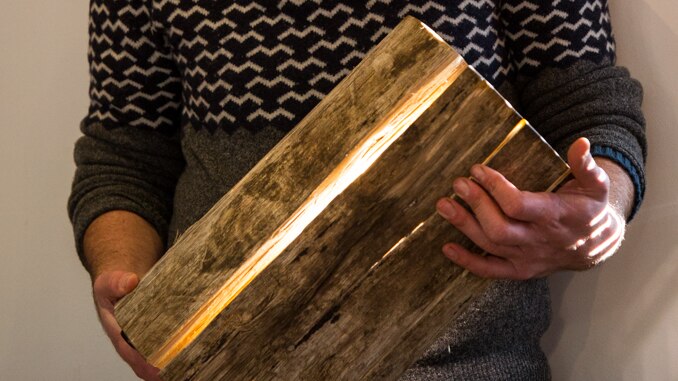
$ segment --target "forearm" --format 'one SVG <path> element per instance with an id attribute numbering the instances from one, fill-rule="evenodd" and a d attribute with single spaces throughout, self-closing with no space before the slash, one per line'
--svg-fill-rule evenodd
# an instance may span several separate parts
<path id="1" fill-rule="evenodd" d="M 103 272 L 120 270 L 134 272 L 141 278 L 161 256 L 163 248 L 162 240 L 154 227 L 141 217 L 136 214 L 121 210 L 117 210 L 102 214 L 94 220 L 86 230 L 83 241 L 84 254 L 87 262 L 87 268 L 93 280 Z"/>
<path id="2" fill-rule="evenodd" d="M 634 202 L 634 186 L 632 181 L 627 172 L 617 163 L 609 159 L 602 157 L 596 157 L 595 160 L 600 167 L 607 173 L 610 179 L 609 199 L 609 203 L 612 208 L 627 220 L 633 210 Z"/>
<path id="3" fill-rule="evenodd" d="M 618 164 L 631 179 L 634 188 L 629 197 L 634 202 L 631 213 L 622 213 L 631 217 L 642 202 L 645 184 L 644 175 L 644 159 L 646 151 L 645 126 L 641 108 L 642 89 L 639 83 L 630 77 L 626 69 L 608 64 L 595 65 L 584 60 L 568 68 L 546 68 L 535 78 L 528 81 L 521 94 L 522 114 L 562 156 L 575 140 L 584 136 L 591 142 L 593 155 L 598 159 L 606 158 Z M 619 189 L 625 189 L 616 183 L 617 178 L 613 178 L 610 197 L 614 201 L 625 199 L 625 193 L 619 193 Z M 616 173 L 622 173 L 613 170 L 611 177 Z"/>

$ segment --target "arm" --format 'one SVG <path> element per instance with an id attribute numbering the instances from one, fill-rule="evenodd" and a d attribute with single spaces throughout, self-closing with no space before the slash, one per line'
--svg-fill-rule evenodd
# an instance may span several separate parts
<path id="1" fill-rule="evenodd" d="M 90 43 L 88 53 L 91 75 L 89 112 L 81 125 L 82 137 L 76 142 L 74 154 L 77 167 L 68 204 L 69 215 L 73 224 L 77 253 L 92 278 L 95 305 L 103 327 L 117 351 L 139 376 L 147 380 L 157 380 L 157 370 L 148 365 L 123 339 L 113 313 L 114 304 L 133 289 L 139 280 L 160 256 L 164 250 L 167 227 L 171 216 L 174 187 L 184 164 L 178 137 L 179 87 L 178 75 L 165 48 L 161 36 L 153 35 L 148 10 L 134 9 L 129 3 L 92 0 L 90 8 Z"/>
<path id="2" fill-rule="evenodd" d="M 84 255 L 89 266 L 93 284 L 93 293 L 96 309 L 103 328 L 117 352 L 132 368 L 139 377 L 145 380 L 159 380 L 159 370 L 147 364 L 141 355 L 128 345 L 120 334 L 121 330 L 114 316 L 114 306 L 117 301 L 134 289 L 143 275 L 150 269 L 160 256 L 163 250 L 162 241 L 155 228 L 138 215 L 130 212 L 120 210 L 108 212 L 96 218 L 89 226 L 84 234 L 83 247 Z"/>

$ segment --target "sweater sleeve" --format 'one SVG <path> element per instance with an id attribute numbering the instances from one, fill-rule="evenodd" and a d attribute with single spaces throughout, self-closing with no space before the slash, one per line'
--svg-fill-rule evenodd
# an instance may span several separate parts
<path id="1" fill-rule="evenodd" d="M 539 2 L 508 0 L 502 3 L 502 17 L 513 67 L 516 74 L 514 79 L 519 99 L 518 109 L 561 155 L 565 154 L 570 144 L 579 137 L 586 137 L 592 142 L 592 155 L 610 158 L 626 170 L 634 185 L 634 205 L 629 221 L 633 218 L 642 201 L 645 188 L 644 168 L 646 155 L 645 123 L 641 109 L 642 87 L 625 68 L 616 66 L 615 46 L 607 2 L 603 0 L 580 0 Z"/>
<path id="2" fill-rule="evenodd" d="M 174 188 L 184 165 L 179 140 L 180 87 L 178 75 L 161 36 L 154 34 L 149 9 L 140 1 L 118 1 L 92 0 L 90 4 L 89 42 L 88 57 L 90 72 L 90 108 L 80 127 L 83 135 L 75 144 L 74 155 L 76 170 L 68 203 L 69 216 L 73 225 L 77 251 L 84 266 L 88 266 L 83 255 L 82 240 L 86 228 L 99 215 L 112 210 L 126 210 L 136 213 L 152 224 L 164 239 L 171 214 Z"/>

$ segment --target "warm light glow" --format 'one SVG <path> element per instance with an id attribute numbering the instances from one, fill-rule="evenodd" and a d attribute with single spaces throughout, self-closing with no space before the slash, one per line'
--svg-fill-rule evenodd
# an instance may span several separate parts
<path id="1" fill-rule="evenodd" d="M 421 221 L 410 233 L 403 237 L 384 254 L 381 259 L 373 264 L 370 268 L 370 270 L 371 270 L 376 267 L 392 253 L 394 252 L 394 250 L 404 242 L 412 235 L 424 225 L 425 221 Z"/>
<path id="2" fill-rule="evenodd" d="M 612 217 L 608 214 L 606 219 L 604 223 L 600 224 L 592 233 L 590 237 L 591 239 L 599 237 L 605 229 L 609 228 L 612 224 Z"/>
<path id="3" fill-rule="evenodd" d="M 326 207 L 334 198 L 340 194 L 373 164 L 393 142 L 397 140 L 421 115 L 454 81 L 466 67 L 461 57 L 457 57 L 419 88 L 412 92 L 368 134 L 321 183 L 295 212 L 273 233 L 271 237 L 234 272 L 218 291 L 213 294 L 159 350 L 148 358 L 149 363 L 159 368 L 163 368 L 200 334 L 226 306 L 232 302 L 248 284 L 279 256 Z"/>
<path id="4" fill-rule="evenodd" d="M 568 165 L 566 170 L 561 175 L 558 179 L 545 190 L 545 192 L 552 192 L 571 174 L 571 170 Z"/>
<path id="5" fill-rule="evenodd" d="M 595 248 L 588 254 L 591 258 L 601 255 L 597 262 L 602 262 L 614 253 L 618 249 L 621 244 L 621 239 L 624 233 L 625 225 L 620 216 L 611 211 L 609 214 L 611 224 L 613 220 L 616 225 L 611 236 Z"/>
<path id="6" fill-rule="evenodd" d="M 487 165 L 504 147 L 514 136 L 516 136 L 519 131 L 527 125 L 527 121 L 525 119 L 521 119 L 511 130 L 503 140 L 499 144 L 487 157 L 482 163 L 483 165 Z"/>
<path id="7" fill-rule="evenodd" d="M 597 216 L 593 218 L 589 224 L 589 226 L 593 227 L 600 223 L 600 221 L 608 215 L 609 211 L 607 207 L 601 211 Z"/>
<path id="8" fill-rule="evenodd" d="M 433 30 L 425 24 L 420 22 L 421 28 L 427 30 L 430 34 L 433 37 L 437 40 L 441 42 L 445 43 L 444 39 Z"/>

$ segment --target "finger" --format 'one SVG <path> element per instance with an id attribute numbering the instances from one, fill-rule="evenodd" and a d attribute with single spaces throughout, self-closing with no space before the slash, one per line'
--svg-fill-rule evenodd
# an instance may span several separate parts
<path id="1" fill-rule="evenodd" d="M 509 257 L 518 253 L 518 249 L 512 246 L 498 245 L 491 241 L 486 235 L 478 221 L 463 207 L 457 202 L 450 198 L 443 198 L 438 201 L 436 205 L 438 212 L 461 232 L 475 243 L 479 247 L 483 250 L 498 256 Z"/>
<path id="2" fill-rule="evenodd" d="M 470 206 L 487 237 L 496 244 L 503 245 L 518 245 L 528 243 L 533 240 L 529 230 L 526 225 L 519 221 L 509 219 L 501 210 L 495 202 L 487 193 L 484 189 L 474 182 L 468 179 L 462 178 L 455 180 L 453 185 L 455 192 Z"/>
<path id="3" fill-rule="evenodd" d="M 138 377 L 148 381 L 151 380 L 160 380 L 159 375 L 160 370 L 146 362 L 146 360 L 119 335 L 117 339 L 113 340 L 114 347 L 123 360 L 128 363 Z"/>
<path id="4" fill-rule="evenodd" d="M 548 219 L 554 209 L 554 204 L 553 195 L 548 193 L 537 193 L 522 191 L 517 188 L 500 173 L 493 169 L 484 165 L 474 165 L 471 170 L 471 174 L 496 202 L 504 214 L 510 218 L 522 221 L 531 222 L 541 221 Z"/>
<path id="5" fill-rule="evenodd" d="M 447 244 L 444 248 L 445 255 L 456 264 L 468 270 L 472 273 L 483 278 L 506 279 L 516 279 L 517 277 L 515 268 L 509 260 L 491 255 L 483 256 L 472 253 L 466 249 L 459 245 L 453 244 Z"/>
<path id="6" fill-rule="evenodd" d="M 115 303 L 123 296 L 127 294 L 135 287 L 138 282 L 138 277 L 133 273 L 118 271 L 113 272 L 107 272 L 102 274 L 95 279 L 93 288 L 95 301 L 99 318 L 105 331 L 111 340 L 115 340 L 120 334 L 121 329 L 116 320 L 113 311 Z"/>
<path id="7" fill-rule="evenodd" d="M 137 376 L 145 380 L 159 380 L 158 376 L 159 370 L 147 363 L 145 359 L 133 348 L 125 341 L 121 334 L 121 329 L 112 312 L 112 304 L 110 308 L 98 308 L 99 316 L 105 332 L 111 341 L 116 351 L 125 362 L 129 364 Z"/>
<path id="8" fill-rule="evenodd" d="M 147 363 L 141 354 L 129 345 L 124 339 L 121 334 L 121 329 L 113 313 L 113 306 L 118 300 L 133 290 L 137 285 L 139 280 L 137 275 L 131 272 L 117 271 L 102 273 L 95 281 L 93 289 L 99 317 L 105 332 L 110 339 L 116 351 L 130 366 L 138 377 L 148 381 L 160 381 L 158 369 Z"/>
<path id="9" fill-rule="evenodd" d="M 609 186 L 609 179 L 606 172 L 597 165 L 590 152 L 590 142 L 585 138 L 580 138 L 571 145 L 568 151 L 568 162 L 575 178 L 582 187 L 589 189 L 595 194 L 603 198 L 606 197 Z"/>
<path id="10" fill-rule="evenodd" d="M 116 351 L 125 362 L 129 364 L 137 376 L 145 380 L 159 380 L 159 370 L 146 362 L 142 355 L 129 345 L 124 339 L 121 334 L 121 329 L 113 314 L 111 304 L 110 308 L 103 308 L 99 310 L 99 316 L 104 330 L 111 341 Z"/>
<path id="11" fill-rule="evenodd" d="M 120 334 L 121 328 L 117 322 L 114 315 L 113 310 L 113 304 L 99 306 L 98 311 L 100 320 L 105 331 L 108 336 L 112 340 L 116 339 Z"/>

